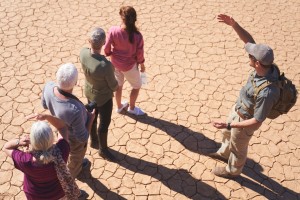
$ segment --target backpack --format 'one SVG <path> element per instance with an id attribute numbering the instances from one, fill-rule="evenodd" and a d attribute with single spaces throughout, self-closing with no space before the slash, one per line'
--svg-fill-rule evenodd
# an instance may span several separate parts
<path id="1" fill-rule="evenodd" d="M 271 82 L 267 81 L 257 87 L 254 83 L 254 76 L 252 72 L 252 84 L 254 88 L 254 98 L 255 100 L 260 91 L 272 84 L 276 85 L 280 90 L 280 96 L 278 102 L 274 105 L 272 109 L 268 115 L 267 118 L 274 119 L 283 114 L 285 114 L 296 104 L 298 92 L 295 86 L 292 82 L 292 81 L 285 77 L 284 73 L 283 72 L 280 76 L 280 71 L 277 65 L 273 64 L 273 66 L 277 69 L 279 76 L 278 80 L 274 82 Z"/>

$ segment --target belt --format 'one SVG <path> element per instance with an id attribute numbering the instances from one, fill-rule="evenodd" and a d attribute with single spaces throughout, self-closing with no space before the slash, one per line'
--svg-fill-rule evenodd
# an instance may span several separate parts
<path id="1" fill-rule="evenodd" d="M 239 116 L 240 117 L 244 120 L 247 120 L 249 118 L 245 116 L 238 110 L 236 110 L 236 112 Z"/>

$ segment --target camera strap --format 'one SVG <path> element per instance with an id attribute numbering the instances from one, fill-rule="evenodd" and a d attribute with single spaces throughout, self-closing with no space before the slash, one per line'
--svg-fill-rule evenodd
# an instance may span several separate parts
<path id="1" fill-rule="evenodd" d="M 58 92 L 63 95 L 70 98 L 74 99 L 78 101 L 84 105 L 77 97 L 70 93 L 66 92 L 62 90 L 58 87 L 57 88 Z"/>

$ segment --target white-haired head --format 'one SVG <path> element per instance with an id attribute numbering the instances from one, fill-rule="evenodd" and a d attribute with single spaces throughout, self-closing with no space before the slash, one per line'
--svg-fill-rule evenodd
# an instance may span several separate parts
<path id="1" fill-rule="evenodd" d="M 38 121 L 38 122 L 33 123 L 30 133 L 30 141 L 33 150 L 44 151 L 45 151 L 51 147 L 53 145 L 54 139 L 53 133 L 50 127 L 46 122 L 42 121 Z"/>
<path id="2" fill-rule="evenodd" d="M 33 151 L 38 151 L 42 152 L 39 158 L 38 159 L 44 163 L 45 165 L 53 160 L 53 158 L 52 154 L 48 151 L 53 145 L 54 140 L 54 136 L 52 131 L 50 127 L 46 122 L 42 121 L 38 121 L 38 122 L 33 123 L 30 133 L 30 141 L 32 148 Z"/>
<path id="3" fill-rule="evenodd" d="M 71 63 L 67 63 L 60 66 L 56 74 L 56 78 L 57 82 L 59 88 L 63 90 L 72 90 L 76 84 L 78 79 L 78 72 L 75 66 Z"/>

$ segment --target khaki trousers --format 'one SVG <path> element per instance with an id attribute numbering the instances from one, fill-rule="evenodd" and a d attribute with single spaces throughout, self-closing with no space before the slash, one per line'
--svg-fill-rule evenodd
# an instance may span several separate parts
<path id="1" fill-rule="evenodd" d="M 240 175 L 245 164 L 247 157 L 248 148 L 249 142 L 255 130 L 259 129 L 257 127 L 256 129 L 250 128 L 232 128 L 230 132 L 229 130 L 223 128 L 222 135 L 223 133 L 222 144 L 220 148 L 217 152 L 218 153 L 223 157 L 227 159 L 228 159 L 228 164 L 226 167 L 226 171 L 233 175 Z M 235 110 L 235 104 L 228 116 L 227 123 L 244 121 L 237 113 Z"/>
<path id="2" fill-rule="evenodd" d="M 73 178 L 76 178 L 81 171 L 82 169 L 82 162 L 86 152 L 87 148 L 87 142 L 82 142 L 84 143 L 79 142 L 75 139 L 73 139 L 69 138 L 70 150 L 70 154 L 68 159 L 68 163 L 67 165 Z"/>

